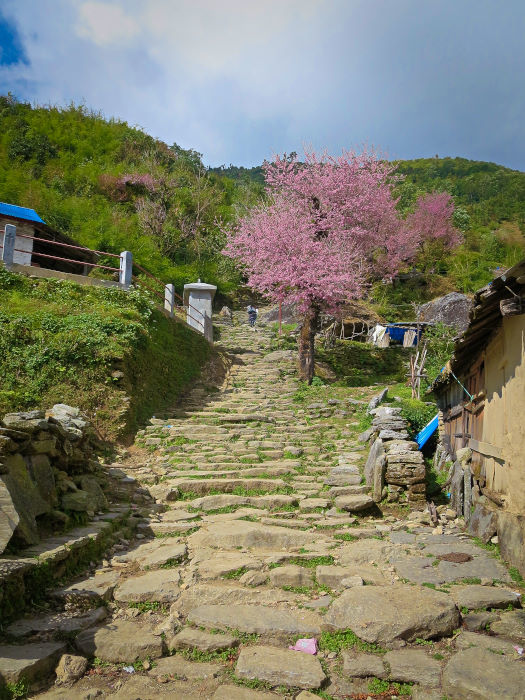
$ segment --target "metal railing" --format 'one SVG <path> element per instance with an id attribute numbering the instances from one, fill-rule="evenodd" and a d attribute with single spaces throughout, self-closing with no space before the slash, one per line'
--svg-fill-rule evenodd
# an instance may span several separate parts
<path id="1" fill-rule="evenodd" d="M 118 274 L 118 285 L 124 289 L 129 289 L 132 283 L 147 290 L 161 301 L 160 306 L 172 316 L 176 313 L 181 314 L 187 323 L 189 318 L 196 326 L 190 324 L 202 333 L 207 336 L 207 322 L 212 323 L 210 319 L 200 310 L 190 304 L 185 307 L 183 298 L 175 292 L 174 284 L 166 284 L 133 260 L 132 252 L 123 251 L 121 255 L 92 249 L 85 247 L 16 232 L 16 226 L 7 223 L 4 229 L 0 229 L 0 237 L 3 233 L 3 244 L 0 243 L 0 259 L 8 268 L 15 263 L 15 253 L 31 256 L 31 262 L 34 257 L 48 259 L 59 262 L 107 270 Z M 18 238 L 85 252 L 91 255 L 110 257 L 119 259 L 119 267 L 114 267 L 93 262 L 35 251 L 32 244 L 29 250 L 15 247 Z M 153 280 L 154 286 L 146 283 L 144 277 Z M 133 266 L 138 270 L 138 275 L 133 275 Z M 176 305 L 175 300 L 181 301 Z"/>

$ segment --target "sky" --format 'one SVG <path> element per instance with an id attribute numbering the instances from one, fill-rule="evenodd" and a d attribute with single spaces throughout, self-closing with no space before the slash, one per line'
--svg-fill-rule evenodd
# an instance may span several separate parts
<path id="1" fill-rule="evenodd" d="M 391 158 L 458 156 L 495 162 L 525 171 L 525 0 L 0 0 L 0 94 L 11 92 L 21 100 L 37 104 L 68 105 L 72 100 L 141 128 L 163 141 L 202 152 L 206 165 L 256 165 L 275 154 L 312 148 L 338 154 L 343 149 L 372 145 Z"/>

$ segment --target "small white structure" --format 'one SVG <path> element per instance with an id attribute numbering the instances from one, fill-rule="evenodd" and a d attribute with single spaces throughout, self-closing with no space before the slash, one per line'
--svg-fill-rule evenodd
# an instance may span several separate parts
<path id="1" fill-rule="evenodd" d="M 216 286 L 204 283 L 199 278 L 198 282 L 184 285 L 184 293 L 183 302 L 187 312 L 187 323 L 198 331 L 204 334 L 208 341 L 213 342 L 212 311 L 212 302 L 217 288 Z"/>

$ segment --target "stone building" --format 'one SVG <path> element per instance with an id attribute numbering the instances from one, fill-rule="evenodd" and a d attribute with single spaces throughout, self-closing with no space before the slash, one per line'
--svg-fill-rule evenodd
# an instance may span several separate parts
<path id="1" fill-rule="evenodd" d="M 448 459 L 452 465 L 449 477 L 453 504 L 459 514 L 463 514 L 471 533 L 487 541 L 497 533 L 502 555 L 525 574 L 525 259 L 475 294 L 468 326 L 463 335 L 457 340 L 452 358 L 433 385 L 441 415 L 439 458 L 442 464 Z"/>

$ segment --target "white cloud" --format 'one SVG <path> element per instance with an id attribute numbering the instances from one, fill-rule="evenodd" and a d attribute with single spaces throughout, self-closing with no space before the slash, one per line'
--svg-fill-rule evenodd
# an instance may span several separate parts
<path id="1" fill-rule="evenodd" d="M 75 26 L 76 31 L 79 36 L 91 40 L 100 46 L 113 46 L 127 43 L 139 34 L 140 27 L 137 21 L 125 12 L 125 8 L 112 3 L 89 1 L 81 4 L 78 10 L 78 20 Z"/>
<path id="2" fill-rule="evenodd" d="M 436 153 L 498 160 L 519 167 L 525 163 L 525 122 L 520 119 L 525 103 L 520 81 L 525 51 L 517 17 L 525 15 L 523 0 L 506 0 L 516 11 L 505 16 L 488 0 L 447 1 L 445 9 L 411 0 L 193 0 L 0 0 L 3 14 L 16 25 L 29 63 L 0 68 L 0 92 L 12 91 L 21 98 L 36 102 L 66 104 L 73 100 L 141 126 L 152 135 L 203 152 L 208 163 L 256 164 L 275 152 L 300 150 L 304 141 L 333 152 L 368 141 L 400 158 Z M 484 1 L 484 12 L 472 11 Z M 471 32 L 463 32 L 467 19 Z"/>

